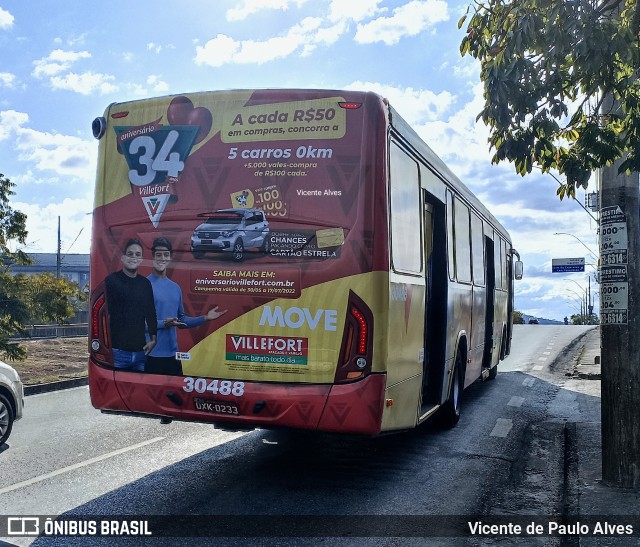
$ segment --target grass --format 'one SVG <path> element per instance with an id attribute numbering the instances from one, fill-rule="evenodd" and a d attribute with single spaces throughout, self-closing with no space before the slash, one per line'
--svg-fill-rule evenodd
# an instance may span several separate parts
<path id="1" fill-rule="evenodd" d="M 20 375 L 23 384 L 30 385 L 52 382 L 67 379 L 87 376 L 88 346 L 87 337 L 80 337 L 26 340 L 19 343 L 27 349 L 27 358 L 22 361 L 7 362 L 16 369 Z"/>

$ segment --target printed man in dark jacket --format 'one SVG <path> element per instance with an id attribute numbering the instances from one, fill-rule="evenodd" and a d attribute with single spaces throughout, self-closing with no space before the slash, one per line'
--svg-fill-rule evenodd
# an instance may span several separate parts
<path id="1" fill-rule="evenodd" d="M 122 269 L 109 275 L 105 280 L 107 302 L 110 320 L 110 328 L 115 368 L 140 372 L 144 371 L 146 356 L 156 344 L 157 322 L 152 286 L 147 278 L 138 274 L 138 268 L 142 261 L 143 249 L 141 242 L 136 239 L 130 239 L 126 244 L 121 260 Z M 146 338 L 145 331 L 149 336 L 149 342 Z"/>

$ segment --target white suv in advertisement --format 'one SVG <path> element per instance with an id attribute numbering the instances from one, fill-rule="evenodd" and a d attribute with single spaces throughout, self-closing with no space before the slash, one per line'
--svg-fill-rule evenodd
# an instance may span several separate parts
<path id="1" fill-rule="evenodd" d="M 236 261 L 242 261 L 247 250 L 268 253 L 270 248 L 269 241 L 269 224 L 263 211 L 259 209 L 238 209 L 232 208 L 198 215 L 206 220 L 197 226 L 191 238 L 191 251 L 196 259 L 203 258 L 206 252 L 217 252 L 228 253 Z"/>
<path id="2" fill-rule="evenodd" d="M 12 367 L 0 361 L 0 447 L 6 442 L 10 435 L 14 422 L 22 417 L 24 393 L 23 386 L 18 374 Z"/>

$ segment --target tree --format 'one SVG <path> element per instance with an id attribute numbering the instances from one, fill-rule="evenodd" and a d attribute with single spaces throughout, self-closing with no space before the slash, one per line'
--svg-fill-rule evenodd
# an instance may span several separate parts
<path id="1" fill-rule="evenodd" d="M 75 313 L 73 302 L 84 298 L 77 283 L 68 280 L 62 277 L 58 278 L 50 274 L 41 274 L 37 275 L 17 275 L 17 283 L 21 288 L 22 298 L 27 308 L 29 315 L 29 324 L 46 322 L 61 323 Z"/>
<path id="2" fill-rule="evenodd" d="M 14 276 L 9 273 L 12 265 L 31 263 L 28 255 L 20 249 L 12 251 L 9 246 L 15 243 L 24 245 L 27 237 L 26 222 L 27 216 L 19 211 L 14 211 L 9 203 L 10 196 L 16 195 L 12 188 L 16 185 L 0 173 L 0 251 L 2 258 L 0 265 L 0 351 L 10 360 L 25 358 L 25 349 L 12 337 L 25 333 L 24 327 L 35 320 L 60 322 L 74 314 L 72 303 L 74 298 L 84 298 L 77 285 L 65 279 L 58 279 L 48 275 L 27 276 L 23 275 Z"/>
<path id="3" fill-rule="evenodd" d="M 513 324 L 524 324 L 524 320 L 523 313 L 519 311 L 515 310 L 513 312 Z"/>
<path id="4" fill-rule="evenodd" d="M 14 241 L 22 245 L 26 243 L 27 232 L 26 227 L 26 215 L 19 211 L 14 211 L 9 204 L 10 196 L 16 195 L 13 190 L 14 184 L 2 174 L 0 174 L 0 251 L 3 260 L 0 272 L 0 351 L 4 352 L 9 359 L 24 357 L 24 350 L 16 343 L 10 340 L 12 335 L 21 332 L 23 321 L 29 317 L 27 307 L 21 297 L 17 280 L 7 273 L 10 265 L 15 263 L 26 264 L 30 262 L 28 256 L 20 250 L 13 251 L 8 247 Z"/>
<path id="5" fill-rule="evenodd" d="M 597 316 L 593 314 L 584 314 L 575 314 L 571 315 L 571 323 L 574 325 L 598 325 L 599 321 Z M 565 323 L 566 324 L 568 323 L 568 319 Z"/>
<path id="6" fill-rule="evenodd" d="M 640 200 L 638 174 L 640 161 L 640 8 L 635 0 L 487 0 L 471 5 L 459 23 L 460 29 L 471 15 L 460 49 L 462 55 L 470 54 L 480 61 L 485 103 L 478 116 L 490 129 L 489 145 L 494 151 L 492 162 L 511 161 L 520 175 L 527 175 L 535 165 L 545 172 L 555 170 L 567 178 L 556 191 L 560 198 L 575 197 L 576 186 L 586 188 L 593 172 L 601 168 L 601 250 L 603 262 L 601 290 L 615 288 L 627 293 L 627 307 L 611 313 L 601 310 L 603 480 L 618 486 L 636 488 L 640 485 L 640 354 L 636 351 L 640 320 L 640 239 Z M 629 241 L 618 238 L 611 242 L 615 249 L 606 248 L 602 228 L 623 229 Z M 605 265 L 611 257 L 616 270 Z M 615 306 L 624 308 L 624 300 L 619 299 Z"/>
<path id="7" fill-rule="evenodd" d="M 480 60 L 485 104 L 478 117 L 492 130 L 489 141 L 495 152 L 492 161 L 496 163 L 503 160 L 514 162 L 517 173 L 524 175 L 531 172 L 534 165 L 546 172 L 556 170 L 566 176 L 566 182 L 558 190 L 559 197 L 574 196 L 576 186 L 586 188 L 592 172 L 627 154 L 619 168 L 620 172 L 640 170 L 640 85 L 638 81 L 640 12 L 634 0 L 524 0 L 489 0 L 470 7 L 458 24 L 462 27 L 469 15 L 473 11 L 460 47 L 461 55 L 469 54 Z M 604 97 L 613 94 L 621 104 L 620 111 L 601 112 Z M 611 15 L 626 5 L 617 19 Z"/>
<path id="8" fill-rule="evenodd" d="M 10 261 L 10 262 L 26 264 L 30 263 L 28 256 L 21 250 L 11 251 L 9 247 L 10 242 L 15 241 L 23 245 L 25 244 L 27 235 L 26 224 L 26 215 L 19 211 L 14 211 L 9 204 L 10 196 L 16 195 L 12 189 L 16 186 L 10 180 L 0 173 L 0 251 L 5 262 Z"/>

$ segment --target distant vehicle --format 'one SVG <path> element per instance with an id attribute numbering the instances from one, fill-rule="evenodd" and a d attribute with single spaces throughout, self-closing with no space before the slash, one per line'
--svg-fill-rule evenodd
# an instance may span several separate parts
<path id="1" fill-rule="evenodd" d="M 528 324 L 534 325 L 538 325 L 539 323 L 538 319 L 534 318 L 530 319 L 529 318 Z"/>
<path id="2" fill-rule="evenodd" d="M 191 250 L 195 258 L 203 258 L 206 252 L 220 252 L 231 253 L 234 261 L 241 261 L 244 257 L 245 250 L 249 248 L 256 248 L 265 253 L 269 253 L 269 224 L 263 211 L 258 209 L 224 209 L 209 213 L 204 213 L 197 216 L 207 218 L 204 222 L 197 226 L 191 238 Z"/>
<path id="3" fill-rule="evenodd" d="M 14 422 L 22 417 L 24 392 L 22 383 L 18 374 L 14 368 L 0 361 L 0 446 L 4 444 L 9 438 Z"/>

